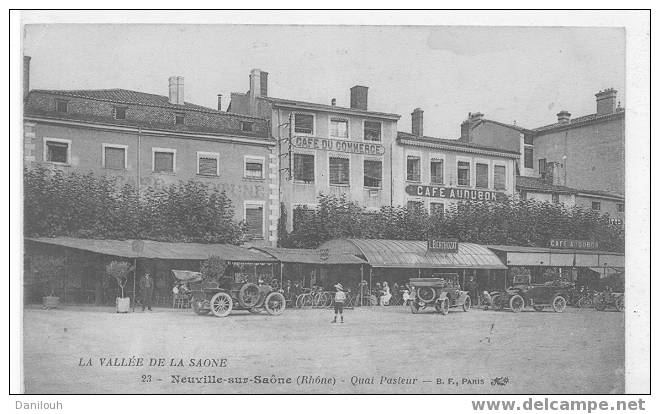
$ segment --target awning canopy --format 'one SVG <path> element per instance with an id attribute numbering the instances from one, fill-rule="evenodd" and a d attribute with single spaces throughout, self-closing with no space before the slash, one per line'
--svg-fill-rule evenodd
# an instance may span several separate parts
<path id="1" fill-rule="evenodd" d="M 114 256 L 129 258 L 146 258 L 172 260 L 205 260 L 212 256 L 217 256 L 224 260 L 232 262 L 267 263 L 277 262 L 272 257 L 264 253 L 237 246 L 225 244 L 180 243 L 162 242 L 147 240 L 105 240 L 62 237 L 54 238 L 25 238 L 28 241 L 60 246 Z"/>
<path id="2" fill-rule="evenodd" d="M 367 239 L 337 239 L 325 243 L 319 248 L 328 249 L 332 253 L 357 255 L 364 258 L 372 267 L 389 268 L 433 268 L 456 269 L 506 269 L 506 267 L 495 254 L 483 246 L 471 243 L 458 243 L 458 252 L 439 252 L 427 251 L 427 241 Z"/>
<path id="3" fill-rule="evenodd" d="M 543 247 L 513 246 L 505 245 L 488 245 L 487 247 L 496 253 L 508 266 L 546 266 L 569 267 L 625 267 L 625 258 L 624 253 L 603 251 L 599 250 L 585 250 L 555 249 Z"/>
<path id="4" fill-rule="evenodd" d="M 323 249 L 303 249 L 281 248 L 259 247 L 254 247 L 250 250 L 266 253 L 278 261 L 284 263 L 319 264 L 319 265 L 328 264 L 332 264 L 359 265 L 367 262 L 354 255 L 350 254 L 335 253 L 323 252 Z"/>

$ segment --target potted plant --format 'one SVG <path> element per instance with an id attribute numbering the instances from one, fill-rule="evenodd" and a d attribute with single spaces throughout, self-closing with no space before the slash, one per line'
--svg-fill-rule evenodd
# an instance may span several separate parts
<path id="1" fill-rule="evenodd" d="M 38 255 L 33 257 L 31 261 L 31 268 L 35 279 L 40 281 L 46 285 L 46 289 L 44 291 L 44 296 L 42 298 L 44 309 L 50 309 L 58 307 L 60 298 L 55 295 L 55 281 L 63 272 L 65 261 L 63 257 L 59 257 L 42 255 Z"/>
<path id="2" fill-rule="evenodd" d="M 128 274 L 135 269 L 127 262 L 123 261 L 111 261 L 106 267 L 106 273 L 108 276 L 116 281 L 121 291 L 121 297 L 116 297 L 116 313 L 127 313 L 130 309 L 130 297 L 124 297 L 124 288 L 127 282 Z"/>

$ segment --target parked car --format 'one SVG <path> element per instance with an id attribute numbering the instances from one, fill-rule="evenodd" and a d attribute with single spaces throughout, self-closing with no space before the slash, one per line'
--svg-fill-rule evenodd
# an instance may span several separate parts
<path id="1" fill-rule="evenodd" d="M 410 279 L 410 285 L 412 289 L 410 304 L 412 313 L 417 313 L 421 310 L 431 307 L 444 315 L 448 314 L 449 308 L 456 307 L 462 308 L 465 312 L 469 311 L 471 304 L 471 299 L 467 291 L 460 290 L 460 287 L 458 274 L 440 274 L 441 277 L 423 278 L 416 278 Z"/>
<path id="2" fill-rule="evenodd" d="M 620 312 L 624 311 L 624 293 L 607 291 L 603 291 L 605 292 L 600 292 L 595 295 L 593 300 L 594 308 L 598 311 L 602 311 L 608 308 L 608 307 L 613 308 Z"/>
<path id="3" fill-rule="evenodd" d="M 546 307 L 550 307 L 556 312 L 563 312 L 567 304 L 567 298 L 572 285 L 565 282 L 550 282 L 542 284 L 531 284 L 531 275 L 518 275 L 514 277 L 513 286 L 504 291 L 498 292 L 491 292 L 493 308 L 500 310 L 507 308 L 515 312 L 521 312 L 525 307 L 530 306 L 537 311 L 543 311 Z"/>

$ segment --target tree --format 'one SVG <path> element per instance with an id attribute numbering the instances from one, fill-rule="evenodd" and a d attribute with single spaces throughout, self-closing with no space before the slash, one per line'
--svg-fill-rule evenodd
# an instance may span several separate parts
<path id="1" fill-rule="evenodd" d="M 111 261 L 106 267 L 106 272 L 107 276 L 115 280 L 121 290 L 121 297 L 124 298 L 124 289 L 128 279 L 128 274 L 134 271 L 134 267 L 127 262 L 123 261 Z"/>

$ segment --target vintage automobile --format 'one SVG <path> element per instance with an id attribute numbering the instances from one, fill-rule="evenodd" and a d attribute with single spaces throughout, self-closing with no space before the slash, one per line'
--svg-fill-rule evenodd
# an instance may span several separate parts
<path id="1" fill-rule="evenodd" d="M 218 317 L 228 316 L 232 310 L 246 310 L 252 313 L 260 313 L 263 309 L 270 315 L 281 315 L 285 309 L 286 302 L 282 293 L 275 291 L 271 286 L 264 284 L 257 284 L 244 281 L 238 281 L 231 278 L 223 278 L 219 280 L 204 280 L 201 273 L 187 271 L 171 270 L 176 279 L 189 284 L 192 296 L 191 305 L 193 311 L 199 315 L 205 315 L 211 313 Z"/>
<path id="2" fill-rule="evenodd" d="M 428 307 L 432 307 L 443 315 L 447 315 L 449 308 L 456 307 L 460 307 L 466 312 L 471 308 L 471 299 L 467 291 L 460 290 L 460 286 L 458 280 L 458 274 L 438 274 L 431 278 L 414 278 L 410 279 L 410 285 L 412 289 L 410 304 L 411 310 L 414 314 Z"/>
<path id="3" fill-rule="evenodd" d="M 492 300 L 492 307 L 499 310 L 510 309 L 514 312 L 520 312 L 527 306 L 532 306 L 535 311 L 542 311 L 547 307 L 551 307 L 556 312 L 563 312 L 567 304 L 567 297 L 572 286 L 571 284 L 564 282 L 550 282 L 542 284 L 531 284 L 531 275 L 515 275 L 513 281 L 513 286 L 504 291 L 492 292 L 490 293 Z"/>
<path id="4" fill-rule="evenodd" d="M 594 308 L 598 311 L 603 311 L 609 307 L 615 309 L 621 313 L 624 309 L 624 293 L 607 291 L 603 291 L 605 292 L 600 292 L 594 295 L 593 304 Z"/>

